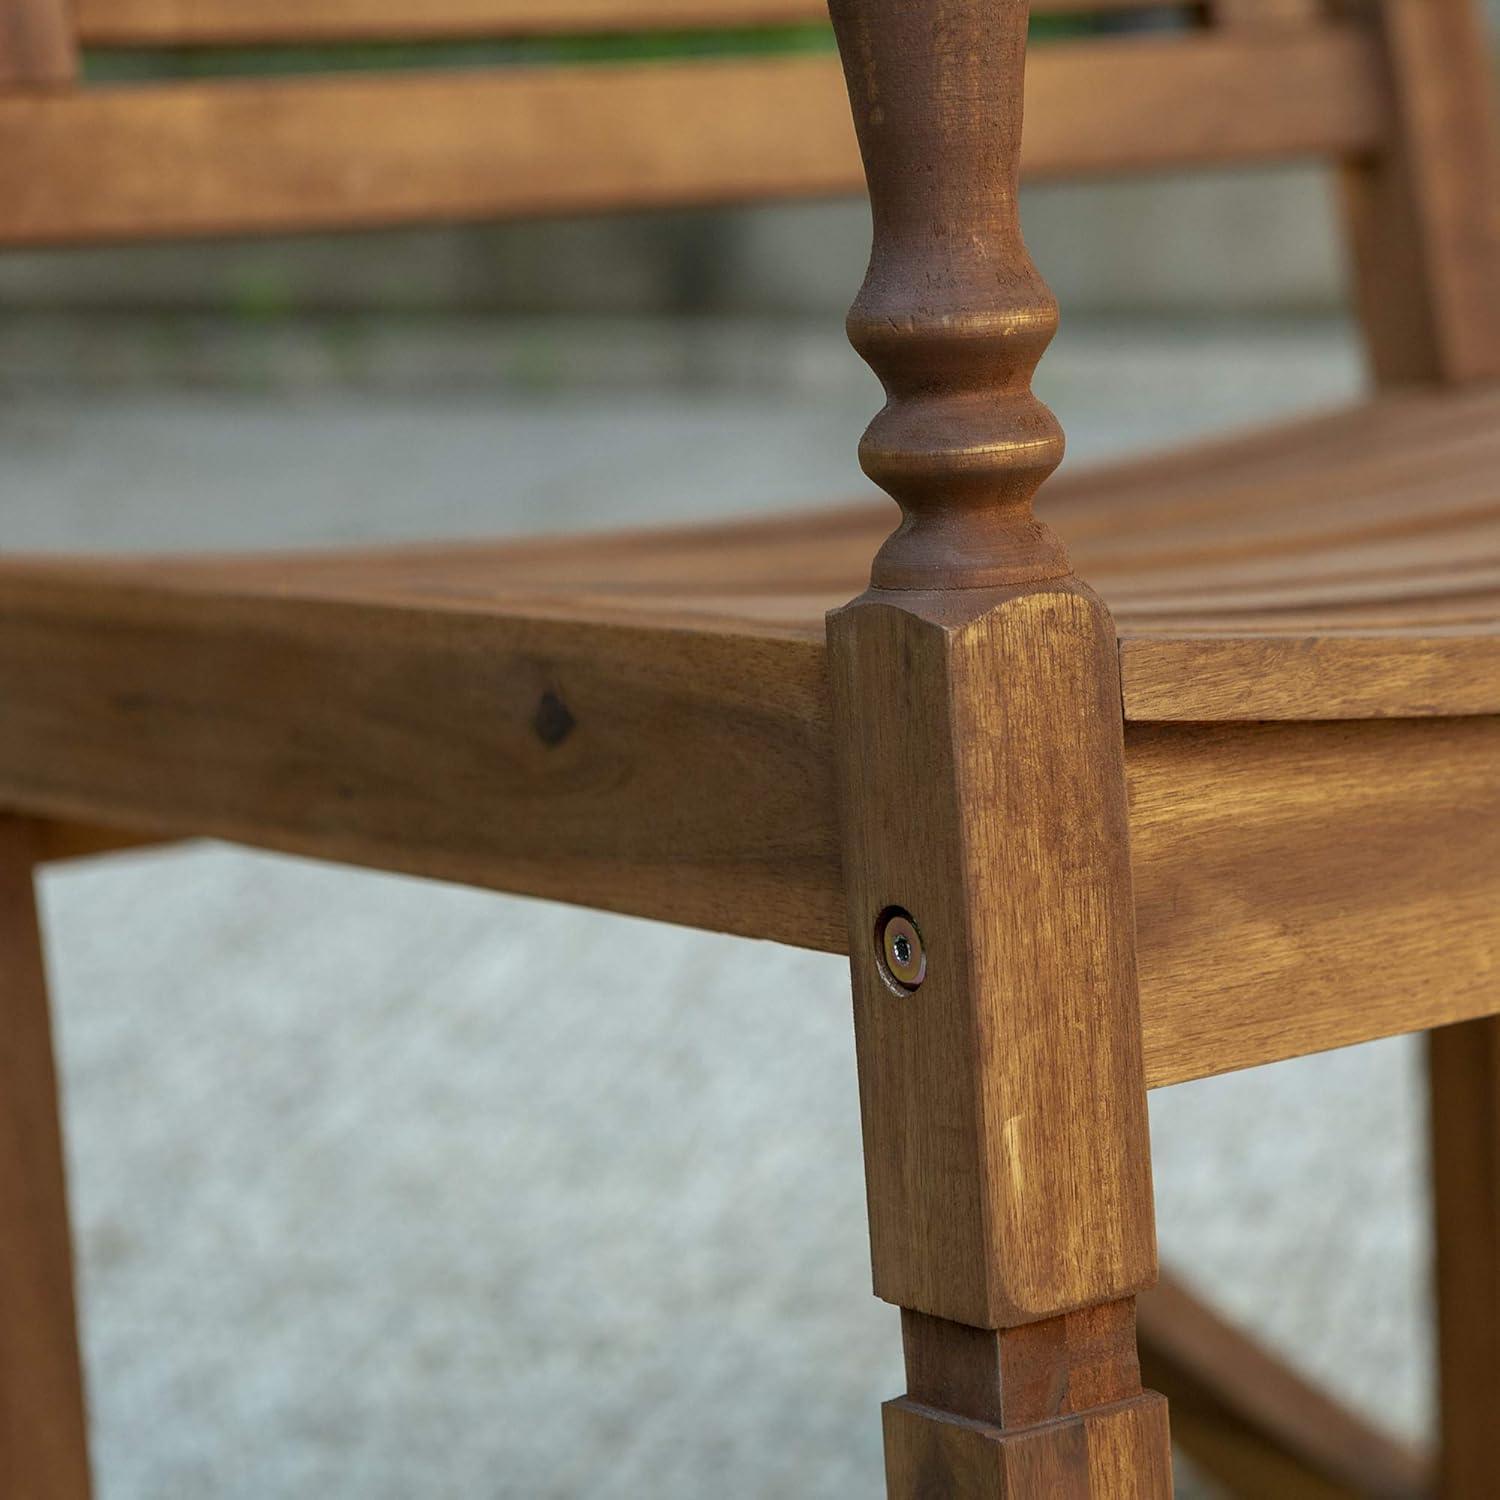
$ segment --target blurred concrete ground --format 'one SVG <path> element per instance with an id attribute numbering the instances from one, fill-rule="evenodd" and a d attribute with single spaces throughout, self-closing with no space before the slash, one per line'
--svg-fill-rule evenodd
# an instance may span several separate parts
<path id="1" fill-rule="evenodd" d="M 839 960 L 535 903 L 200 845 L 53 871 L 43 882 L 67 1094 L 100 1500 L 471 1500 L 475 1497 L 857 1497 L 879 1492 L 878 1402 L 902 1388 L 895 1315 L 870 1299 L 846 976 Z M 863 489 L 852 446 L 877 397 L 833 326 L 720 323 L 646 332 L 629 323 L 364 330 L 356 359 L 336 337 L 271 327 L 226 341 L 212 325 L 174 326 L 172 360 L 190 388 L 163 388 L 142 327 L 43 319 L 0 324 L 0 543 L 10 549 L 260 545 L 520 531 L 722 514 L 844 498 Z M 1350 1400 L 1413 1436 L 1428 1425 L 1421 1099 L 1411 1044 L 1393 1042 L 1162 1092 L 1152 1102 L 1164 1254 L 1178 1269 Z M 1358 360 L 1340 323 L 1087 324 L 1067 329 L 1038 382 L 1069 428 L 1075 461 L 1345 397 L 1359 387 Z"/>

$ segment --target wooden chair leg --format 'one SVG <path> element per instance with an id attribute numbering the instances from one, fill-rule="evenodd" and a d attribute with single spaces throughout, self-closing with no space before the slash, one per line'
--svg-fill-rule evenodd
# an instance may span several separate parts
<path id="1" fill-rule="evenodd" d="M 0 1066 L 0 1494 L 20 1500 L 87 1500 L 90 1484 L 57 1087 L 42 954 L 33 887 L 33 872 L 38 846 L 35 826 L 22 820 L 0 817 Z"/>
<path id="2" fill-rule="evenodd" d="M 1027 7 L 1022 0 L 832 0 L 831 9 L 871 192 L 875 236 L 868 274 L 849 317 L 850 338 L 881 378 L 889 398 L 860 447 L 864 471 L 900 503 L 904 520 L 875 556 L 870 591 L 828 618 L 828 651 L 875 1293 L 902 1309 L 908 1392 L 884 1410 L 890 1500 L 1165 1500 L 1172 1490 L 1165 1400 L 1140 1388 L 1134 1297 L 1157 1279 L 1116 629 L 1099 600 L 1073 576 L 1059 540 L 1034 518 L 1030 498 L 1062 456 L 1061 430 L 1029 390 L 1030 374 L 1056 326 L 1056 307 L 1021 243 L 1017 193 Z"/>
<path id="3" fill-rule="evenodd" d="M 1500 1493 L 1500 1250 L 1500 1018 L 1485 1018 L 1433 1031 L 1427 1036 L 1433 1184 L 1440 1414 L 1439 1494 L 1446 1500 L 1488 1500 Z"/>
<path id="4" fill-rule="evenodd" d="M 903 1310 L 902 1325 L 908 1393 L 884 1407 L 887 1483 L 890 1500 L 1114 1500 L 1164 1500 L 1172 1493 L 1165 1399 L 1142 1391 L 1135 1345 L 1134 1299 L 1128 1298 L 1011 1329 L 981 1330 Z"/>

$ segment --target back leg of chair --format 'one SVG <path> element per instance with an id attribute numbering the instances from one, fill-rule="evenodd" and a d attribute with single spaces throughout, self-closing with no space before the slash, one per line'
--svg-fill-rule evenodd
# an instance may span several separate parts
<path id="1" fill-rule="evenodd" d="M 1500 1018 L 1484 1018 L 1428 1033 L 1428 1045 L 1439 1347 L 1440 1434 L 1439 1493 L 1445 1500 L 1475 1500 L 1496 1495 L 1500 1480 L 1495 1434 L 1500 1427 Z"/>
<path id="2" fill-rule="evenodd" d="M 14 818 L 0 818 L 0 1101 L 0 1494 L 26 1500 L 88 1500 L 90 1484 L 58 1094 L 44 966 L 34 893 L 34 861 L 39 846 L 36 825 Z"/>

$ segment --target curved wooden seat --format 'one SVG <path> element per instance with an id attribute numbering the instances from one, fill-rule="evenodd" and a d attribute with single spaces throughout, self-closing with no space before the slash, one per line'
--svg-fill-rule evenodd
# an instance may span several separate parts
<path id="1" fill-rule="evenodd" d="M 1107 599 L 1120 635 L 1127 716 L 1137 722 L 1447 716 L 1500 712 L 1500 388 L 1390 395 L 1348 410 L 1196 446 L 1178 453 L 1062 474 L 1049 486 L 1042 512 L 1066 540 L 1078 571 Z M 874 502 L 810 515 L 600 536 L 271 556 L 92 563 L 7 562 L 0 575 L 11 587 L 116 581 L 163 593 L 353 604 L 412 614 L 484 613 L 821 644 L 825 613 L 864 587 L 870 557 L 892 525 L 890 506 Z"/>
<path id="2" fill-rule="evenodd" d="M 824 612 L 860 590 L 893 512 L 878 501 L 816 514 L 604 536 L 250 557 L 3 560 L 0 572 L 0 807 L 170 835 L 202 835 L 837 950 L 846 943 Z M 1043 508 L 1114 610 L 1122 658 L 1148 1080 L 1160 1084 L 1476 1013 L 1490 1006 L 1490 956 L 1500 945 L 1500 396 L 1497 388 L 1387 396 L 1355 408 L 1151 458 L 1059 475 Z M 1397 808 L 1404 823 L 1398 880 L 1351 902 L 1349 870 L 1384 857 L 1379 818 Z M 1452 915 L 1465 944 L 1432 945 L 1438 911 Z M 1223 816 L 1225 776 L 1241 796 L 1233 819 Z"/>

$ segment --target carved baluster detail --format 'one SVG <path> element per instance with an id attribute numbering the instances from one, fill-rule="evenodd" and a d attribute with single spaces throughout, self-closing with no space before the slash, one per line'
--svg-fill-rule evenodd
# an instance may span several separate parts
<path id="1" fill-rule="evenodd" d="M 1056 302 L 1029 259 L 1020 232 L 1017 198 L 1027 6 L 1012 0 L 830 0 L 866 168 L 874 219 L 874 242 L 868 276 L 849 316 L 850 339 L 884 384 L 889 400 L 860 445 L 862 466 L 902 507 L 905 519 L 874 561 L 873 584 L 894 589 L 976 587 L 1033 582 L 1069 572 L 1060 541 L 1032 516 L 1032 497 L 1063 456 L 1063 436 L 1054 416 L 1030 391 L 1031 374 L 1057 328 Z"/>
<path id="2" fill-rule="evenodd" d="M 829 0 L 870 189 L 875 234 L 868 275 L 849 316 L 849 339 L 883 383 L 888 400 L 858 449 L 864 471 L 902 506 L 902 523 L 874 560 L 873 583 L 880 588 L 959 588 L 1029 582 L 1068 573 L 1068 560 L 1057 538 L 1032 515 L 1032 495 L 1062 459 L 1062 432 L 1049 410 L 1031 393 L 1031 375 L 1058 326 L 1058 306 L 1025 251 L 1017 208 L 1026 5 L 968 0 Z"/>

